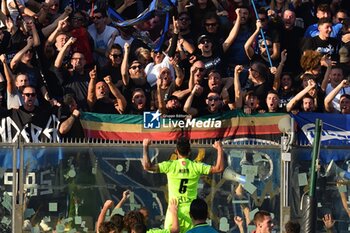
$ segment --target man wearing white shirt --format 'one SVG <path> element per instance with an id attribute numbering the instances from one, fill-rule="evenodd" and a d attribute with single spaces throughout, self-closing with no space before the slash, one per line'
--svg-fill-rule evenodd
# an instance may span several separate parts
<path id="1" fill-rule="evenodd" d="M 97 10 L 96 10 L 92 18 L 94 23 L 88 27 L 88 31 L 90 35 L 94 41 L 94 59 L 98 62 L 99 66 L 103 67 L 108 61 L 108 60 L 105 54 L 109 42 L 114 32 L 118 30 L 114 28 L 106 25 L 107 16 L 105 11 Z"/>

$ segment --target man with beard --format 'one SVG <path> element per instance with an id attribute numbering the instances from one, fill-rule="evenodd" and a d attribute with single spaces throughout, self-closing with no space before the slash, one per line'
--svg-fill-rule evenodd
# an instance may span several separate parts
<path id="1" fill-rule="evenodd" d="M 233 43 L 232 44 L 228 49 L 226 55 L 226 60 L 228 61 L 228 65 L 232 68 L 232 72 L 233 74 L 234 67 L 238 64 L 244 65 L 248 65 L 249 63 L 249 59 L 246 54 L 244 49 L 244 45 L 253 32 L 253 30 L 250 25 L 249 21 L 250 17 L 250 12 L 248 7 L 245 7 L 241 6 L 239 12 L 240 19 L 239 23 L 240 25 L 237 36 Z M 238 23 L 238 21 L 235 22 Z"/>
<path id="2" fill-rule="evenodd" d="M 220 96 L 215 92 L 211 92 L 207 95 L 206 100 L 206 104 L 203 108 L 199 108 L 199 109 L 191 107 L 193 99 L 193 97 L 199 87 L 198 85 L 195 85 L 190 95 L 187 99 L 184 106 L 184 111 L 189 114 L 193 117 L 197 117 L 209 115 L 223 112 L 229 110 L 229 108 L 223 102 Z"/>
<path id="3" fill-rule="evenodd" d="M 345 114 L 350 114 L 350 95 L 348 94 L 342 94 L 339 99 L 340 111 L 338 110 L 334 107 L 332 102 L 339 92 L 343 89 L 350 86 L 348 80 L 342 80 L 338 85 L 338 86 L 333 89 L 326 97 L 324 102 L 325 106 L 325 110 L 328 112 L 331 112 Z"/>
<path id="4" fill-rule="evenodd" d="M 299 27 L 295 26 L 296 17 L 294 12 L 290 10 L 285 10 L 282 17 L 283 23 L 283 27 L 281 30 L 281 51 L 286 50 L 288 54 L 287 59 L 285 63 L 284 71 L 289 72 L 293 72 L 293 74 L 298 74 L 301 68 L 300 63 L 294 61 L 300 61 L 301 54 L 300 47 L 303 36 L 303 29 Z"/>
<path id="5" fill-rule="evenodd" d="M 128 101 L 133 99 L 133 94 L 136 89 L 142 89 L 145 97 L 146 103 L 145 102 L 147 110 L 150 106 L 151 96 L 151 87 L 147 81 L 146 74 L 143 66 L 139 60 L 133 60 L 129 66 L 128 62 L 130 51 L 130 45 L 127 43 L 125 43 L 124 48 L 124 55 L 123 60 L 121 66 L 121 72 L 123 84 L 123 94 Z"/>
<path id="6" fill-rule="evenodd" d="M 88 89 L 87 102 L 91 111 L 96 113 L 113 114 L 117 113 L 121 114 L 124 112 L 126 105 L 126 101 L 124 97 L 120 92 L 117 87 L 113 84 L 111 80 L 111 76 L 104 77 L 104 81 L 96 82 L 97 77 L 96 70 L 96 66 L 95 69 L 91 70 L 89 74 L 90 78 Z M 110 98 L 110 92 L 111 92 L 116 99 Z"/>
<path id="7" fill-rule="evenodd" d="M 25 86 L 22 91 L 23 105 L 16 109 L 10 109 L 1 116 L 0 117 L 8 117 L 12 119 L 7 119 L 9 124 L 11 120 L 11 125 L 16 127 L 11 127 L 5 130 L 6 132 L 12 134 L 7 136 L 11 141 L 15 141 L 19 138 L 13 138 L 20 136 L 27 142 L 40 142 L 45 139 L 48 139 L 54 142 L 57 138 L 57 125 L 58 121 L 52 115 L 56 108 L 48 108 L 48 109 L 35 105 L 35 102 L 37 102 L 36 95 L 36 91 L 34 87 L 30 86 Z"/>

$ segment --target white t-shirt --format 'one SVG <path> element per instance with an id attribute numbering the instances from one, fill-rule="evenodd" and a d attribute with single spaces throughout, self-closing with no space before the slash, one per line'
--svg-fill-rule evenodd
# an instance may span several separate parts
<path id="1" fill-rule="evenodd" d="M 6 0 L 8 10 L 9 10 L 10 15 L 14 22 L 15 25 L 16 21 L 16 20 L 19 14 L 19 12 L 17 10 L 16 6 L 12 7 L 11 8 L 10 3 L 13 2 L 14 4 L 14 0 Z M 29 2 L 27 1 L 29 0 L 17 0 L 17 2 L 18 2 L 20 6 L 21 5 L 25 6 L 25 3 Z"/>
<path id="2" fill-rule="evenodd" d="M 133 41 L 135 39 L 132 37 L 129 38 L 131 39 L 126 40 L 121 37 L 122 36 L 117 36 L 114 41 L 114 44 L 119 44 L 122 48 L 124 52 L 124 47 L 125 43 L 128 43 L 130 46 Z"/>
<path id="3" fill-rule="evenodd" d="M 172 80 L 176 79 L 175 78 L 175 72 L 173 67 L 170 63 L 169 58 L 168 56 L 165 56 L 163 60 L 160 64 L 156 64 L 156 66 L 153 62 L 148 64 L 145 69 L 145 70 L 147 77 L 147 81 L 151 86 L 152 87 L 156 84 L 160 69 L 166 67 L 170 69 Z"/>
<path id="4" fill-rule="evenodd" d="M 90 35 L 94 41 L 94 47 L 96 48 L 103 49 L 107 49 L 108 43 L 111 38 L 112 34 L 118 30 L 115 28 L 110 26 L 106 26 L 104 31 L 100 34 L 98 34 L 96 28 L 94 24 L 93 24 L 88 27 L 88 31 Z M 104 56 L 99 55 L 95 53 L 94 54 L 94 59 L 102 66 L 104 66 L 107 62 L 108 61 L 106 57 Z"/>

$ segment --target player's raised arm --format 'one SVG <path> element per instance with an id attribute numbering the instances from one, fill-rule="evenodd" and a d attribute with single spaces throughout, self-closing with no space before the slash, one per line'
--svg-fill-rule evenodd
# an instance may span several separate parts
<path id="1" fill-rule="evenodd" d="M 210 172 L 211 174 L 218 173 L 222 172 L 224 170 L 224 166 L 223 147 L 221 141 L 215 141 L 214 145 L 213 146 L 217 151 L 217 160 L 215 165 L 211 167 Z"/>
<path id="2" fill-rule="evenodd" d="M 153 171 L 158 172 L 159 170 L 158 164 L 153 165 L 150 160 L 148 154 L 149 145 L 151 144 L 151 140 L 146 138 L 143 141 L 143 154 L 142 165 L 144 169 L 144 170 L 149 171 Z"/>

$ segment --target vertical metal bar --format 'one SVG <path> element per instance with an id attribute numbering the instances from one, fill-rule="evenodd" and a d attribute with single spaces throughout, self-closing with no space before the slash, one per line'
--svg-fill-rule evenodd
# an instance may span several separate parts
<path id="1" fill-rule="evenodd" d="M 318 119 L 316 119 L 315 128 L 315 137 L 313 142 L 312 159 L 311 169 L 310 188 L 310 194 L 309 192 L 310 197 L 314 197 L 316 188 L 316 160 L 319 154 L 320 148 L 320 142 L 322 127 L 322 120 Z"/>
<path id="2" fill-rule="evenodd" d="M 16 180 L 17 174 L 17 150 L 18 146 L 14 144 L 12 150 L 12 171 L 13 175 L 12 190 L 12 214 L 11 212 L 12 220 L 12 233 L 15 233 L 15 228 L 17 224 L 16 211 L 16 205 L 17 199 L 16 201 L 17 193 L 17 178 Z"/>

